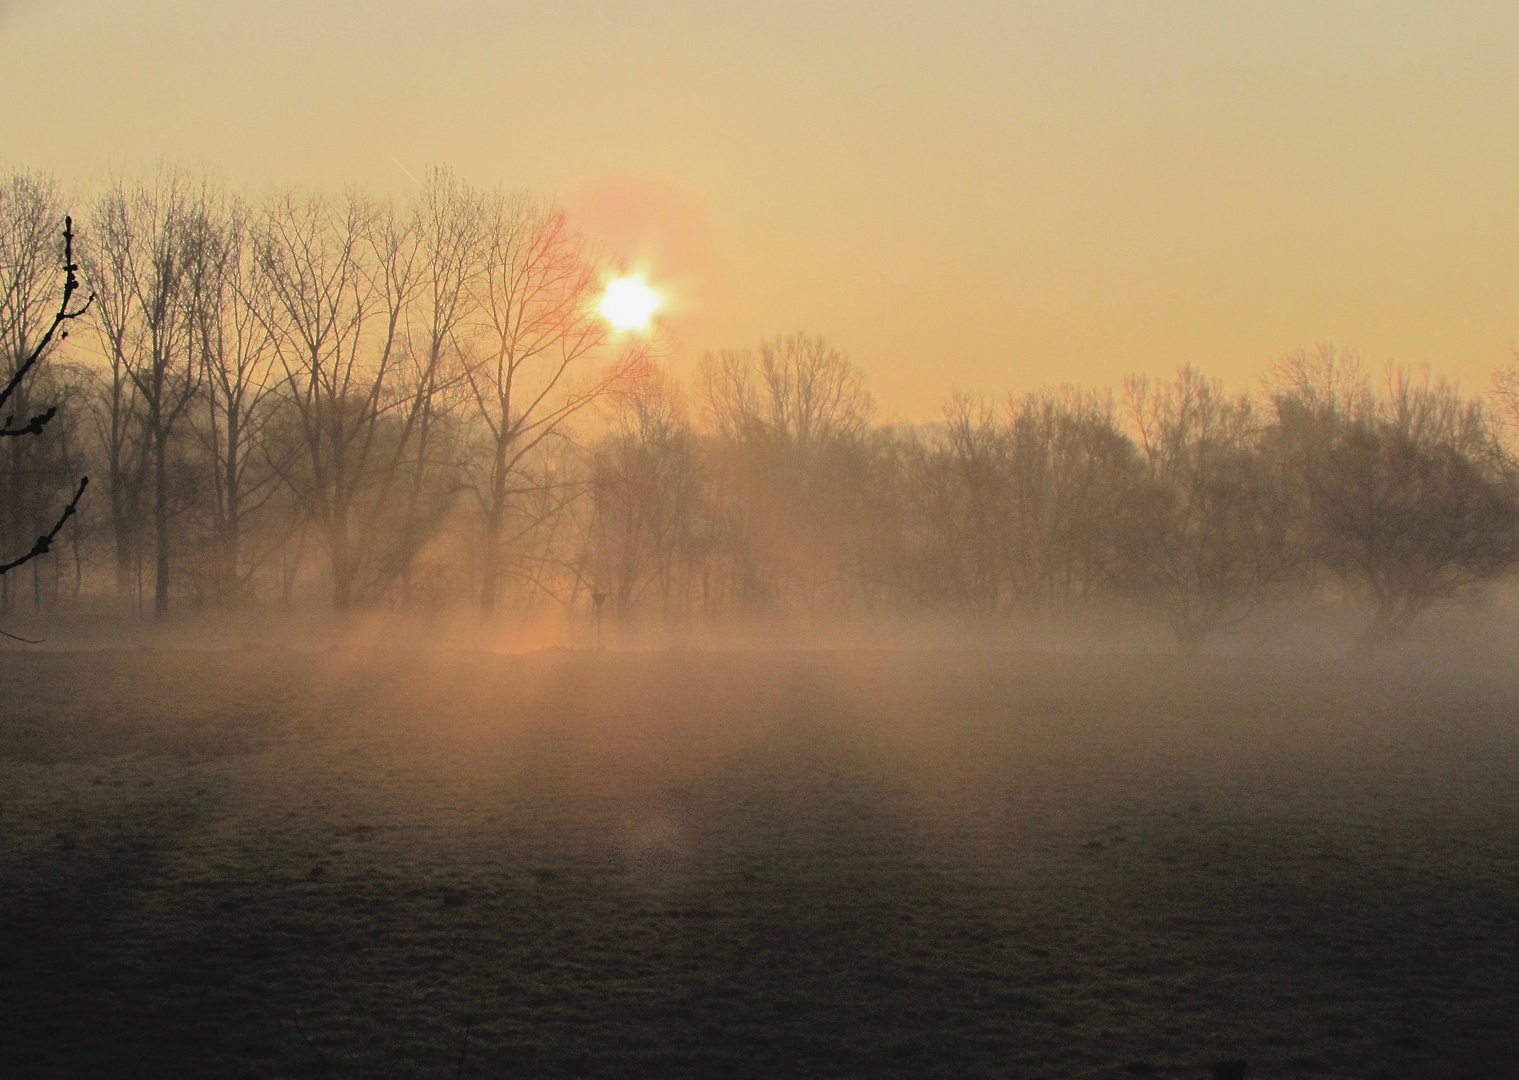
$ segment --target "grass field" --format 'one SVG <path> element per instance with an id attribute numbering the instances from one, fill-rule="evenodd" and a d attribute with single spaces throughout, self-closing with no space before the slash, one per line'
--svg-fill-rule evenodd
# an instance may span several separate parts
<path id="1" fill-rule="evenodd" d="M 1519 675 L 1475 660 L 1441 666 L 927 652 L 725 653 L 217 652 L 0 653 L 0 1075 L 20 1077 L 454 1077 L 516 1077 L 1045 1077 L 1210 1076 L 1210 1062 L 1247 1059 L 1250 1077 L 1519 1077 Z"/>

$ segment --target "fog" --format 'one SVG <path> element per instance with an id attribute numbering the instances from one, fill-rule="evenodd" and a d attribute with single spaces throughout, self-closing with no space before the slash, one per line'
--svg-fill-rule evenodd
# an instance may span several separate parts
<path id="1" fill-rule="evenodd" d="M 849 634 L 1004 638 L 1087 625 L 1164 628 L 1181 652 L 1198 653 L 1221 635 L 1268 625 L 1290 640 L 1286 609 L 1305 613 L 1305 641 L 1327 621 L 1360 620 L 1347 648 L 1374 652 L 1486 598 L 1519 562 L 1519 486 L 1511 437 L 1519 373 L 1507 366 L 1475 395 L 1426 371 L 1374 366 L 1351 349 L 1322 344 L 1285 353 L 1250 387 L 1234 389 L 1190 366 L 1105 387 L 1057 386 L 1027 394 L 956 391 L 929 425 L 878 425 L 866 374 L 840 345 L 800 332 L 708 354 L 684 381 L 663 364 L 663 326 L 611 322 L 597 301 L 625 269 L 582 237 L 550 198 L 476 188 L 439 167 L 405 200 L 292 188 L 251 196 L 167 166 L 96 190 L 65 237 L 63 185 L 46 174 L 13 170 L 0 186 L 7 259 L 5 434 L 0 617 L 32 641 L 50 624 L 198 618 L 295 626 L 328 612 L 349 638 L 383 615 L 455 632 L 472 611 L 483 643 L 584 646 L 588 619 L 604 644 L 846 640 Z M 53 257 L 63 238 L 72 270 L 61 280 Z"/>
<path id="2" fill-rule="evenodd" d="M 1233 388 L 1190 366 L 1109 386 L 951 393 L 932 424 L 879 424 L 866 373 L 839 344 L 799 331 L 708 354 L 688 379 L 666 366 L 664 326 L 609 321 L 598 300 L 628 270 L 587 242 L 551 199 L 476 188 L 437 168 L 407 201 L 291 188 L 252 196 L 170 168 L 102 186 L 67 228 L 57 179 L 19 170 L 0 183 L 4 282 L 0 517 L 0 1000 L 17 1075 L 1103 1076 L 1500 1076 L 1519 1055 L 1519 814 L 1516 810 L 1519 472 L 1513 437 L 1519 369 L 1502 367 L 1480 393 L 1324 343 L 1284 353 L 1251 387 Z"/>
<path id="3" fill-rule="evenodd" d="M 1 907 L 8 929 L 0 980 L 12 1063 L 30 1075 L 343 1075 L 900 1076 L 1228 1076 L 1243 1061 L 1251 1076 L 1502 1075 L 1513 1051 L 1519 820 L 1512 797 L 1519 687 L 1511 664 L 1458 653 L 1345 660 L 935 649 L 646 651 L 551 649 L 516 655 L 370 645 L 323 651 L 126 649 L 8 652 L 0 660 L 8 707 L 0 727 Z"/>

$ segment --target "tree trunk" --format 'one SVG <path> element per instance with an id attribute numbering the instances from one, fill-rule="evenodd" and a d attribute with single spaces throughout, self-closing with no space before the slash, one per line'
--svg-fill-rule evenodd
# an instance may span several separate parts
<path id="1" fill-rule="evenodd" d="M 499 571 L 499 551 L 506 499 L 506 440 L 498 438 L 491 482 L 491 497 L 485 524 L 480 606 L 482 617 L 489 618 L 495 614 L 498 603 Z M 502 433 L 506 431 L 507 411 L 503 408 Z"/>
<path id="2" fill-rule="evenodd" d="M 119 516 L 113 513 L 113 529 L 115 545 L 115 580 L 117 596 L 121 601 L 131 600 L 135 594 L 133 553 L 130 534 L 126 523 L 124 514 Z"/>
<path id="3" fill-rule="evenodd" d="M 221 602 L 224 607 L 236 607 L 240 605 L 240 585 L 238 571 L 240 540 L 239 531 L 238 511 L 235 505 L 229 509 L 227 525 L 221 552 L 219 576 L 221 580 L 219 589 Z"/>
<path id="4" fill-rule="evenodd" d="M 353 582 L 356 570 L 349 544 L 347 515 L 346 510 L 339 508 L 334 516 L 330 537 L 330 544 L 333 578 L 333 609 L 339 615 L 347 614 L 351 609 L 353 601 Z"/>
<path id="5" fill-rule="evenodd" d="M 166 436 L 161 430 L 155 430 L 154 447 L 155 490 L 154 513 L 156 556 L 155 573 L 155 592 L 154 613 L 156 619 L 166 619 L 169 613 L 169 577 L 170 571 L 169 548 L 169 519 Z"/>
<path id="6" fill-rule="evenodd" d="M 220 602 L 225 607 L 238 607 L 241 601 L 238 574 L 240 539 L 241 496 L 239 471 L 240 418 L 236 409 L 228 407 L 227 444 L 223 466 L 223 486 L 225 493 L 225 516 L 220 556 L 219 583 Z"/>
<path id="7" fill-rule="evenodd" d="M 498 558 L 501 530 L 501 511 L 499 506 L 493 505 L 488 512 L 484 533 L 484 541 L 482 557 L 482 580 L 480 598 L 480 609 L 483 617 L 490 618 L 495 614 L 498 602 L 499 567 Z"/>

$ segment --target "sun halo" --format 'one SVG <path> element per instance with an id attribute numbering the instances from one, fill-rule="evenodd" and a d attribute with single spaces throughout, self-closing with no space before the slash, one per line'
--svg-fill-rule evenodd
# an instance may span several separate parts
<path id="1" fill-rule="evenodd" d="M 662 297 L 639 276 L 625 276 L 610 280 L 596 310 L 616 329 L 622 331 L 647 330 L 654 313 L 663 303 Z"/>

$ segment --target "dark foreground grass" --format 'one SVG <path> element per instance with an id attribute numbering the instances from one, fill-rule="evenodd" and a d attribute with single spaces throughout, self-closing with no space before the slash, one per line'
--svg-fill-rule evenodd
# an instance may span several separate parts
<path id="1" fill-rule="evenodd" d="M 463 1076 L 712 1077 L 1206 1077 L 1220 1059 L 1248 1059 L 1250 1077 L 1519 1076 L 1519 679 L 1490 668 L 1215 660 L 938 654 L 344 654 L 106 652 L 0 655 L 0 1075 L 23 1077 L 454 1077 L 467 1027 Z"/>

